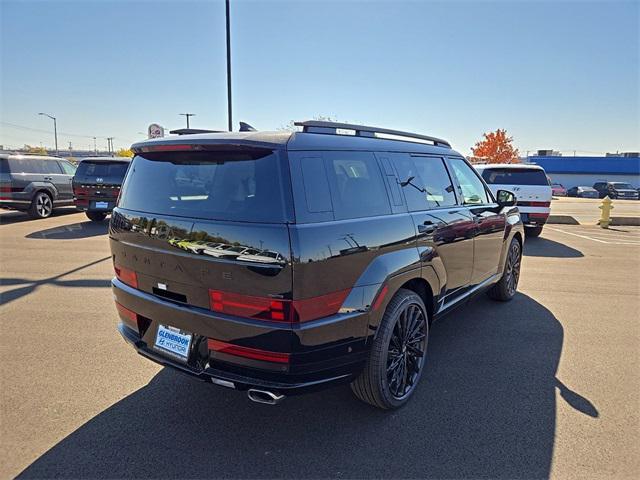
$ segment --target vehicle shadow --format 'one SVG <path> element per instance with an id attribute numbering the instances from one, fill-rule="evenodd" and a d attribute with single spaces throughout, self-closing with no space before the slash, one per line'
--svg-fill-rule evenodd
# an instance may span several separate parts
<path id="1" fill-rule="evenodd" d="M 528 239 L 526 240 L 524 246 L 523 255 L 528 256 L 543 257 L 566 258 L 577 258 L 584 257 L 583 253 L 576 249 L 556 241 L 541 237 L 534 238 Z"/>
<path id="2" fill-rule="evenodd" d="M 56 444 L 21 473 L 18 478 L 98 478 L 131 477 L 154 478 L 372 478 L 548 478 L 550 469 L 555 433 L 556 387 L 579 413 L 597 418 L 597 411 L 591 403 L 559 382 L 555 377 L 563 341 L 563 327 L 548 309 L 521 293 L 511 303 L 499 304 L 483 298 L 432 326 L 428 367 L 414 397 L 402 410 L 381 412 L 356 400 L 346 386 L 314 394 L 288 398 L 276 408 L 249 402 L 244 394 L 197 382 L 169 369 L 162 370 L 147 385 L 107 409 Z"/>
<path id="3" fill-rule="evenodd" d="M 18 211 L 4 211 L 0 216 L 0 226 L 7 225 L 29 221 L 42 221 L 39 219 L 35 219 L 29 216 L 26 212 Z M 74 207 L 58 207 L 54 209 L 52 217 L 61 216 L 78 213 L 78 210 Z"/>
<path id="4" fill-rule="evenodd" d="M 88 221 L 55 227 L 30 233 L 24 238 L 63 240 L 88 238 L 107 234 L 109 222 L 105 221 L 97 222 Z"/>
<path id="5" fill-rule="evenodd" d="M 33 293 L 36 289 L 45 284 L 54 285 L 62 287 L 101 287 L 106 288 L 111 286 L 110 279 L 91 279 L 65 280 L 61 278 L 112 258 L 108 256 L 54 276 L 39 280 L 31 280 L 20 278 L 0 278 L 0 286 L 13 286 L 18 285 L 17 288 L 0 293 L 0 305 L 5 305 L 13 301 Z"/>

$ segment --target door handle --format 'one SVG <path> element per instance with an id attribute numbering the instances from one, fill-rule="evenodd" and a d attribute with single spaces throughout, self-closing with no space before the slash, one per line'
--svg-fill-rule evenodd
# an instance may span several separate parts
<path id="1" fill-rule="evenodd" d="M 51 181 L 52 179 L 52 177 L 44 177 L 44 181 L 45 180 Z"/>
<path id="2" fill-rule="evenodd" d="M 427 221 L 422 224 L 418 224 L 418 232 L 423 234 L 427 234 L 432 233 L 437 229 L 437 225 L 436 225 L 429 221 Z"/>

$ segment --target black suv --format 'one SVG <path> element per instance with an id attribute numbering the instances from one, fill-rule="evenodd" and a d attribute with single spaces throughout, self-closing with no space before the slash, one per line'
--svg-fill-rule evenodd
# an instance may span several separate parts
<path id="1" fill-rule="evenodd" d="M 593 186 L 594 189 L 598 191 L 599 198 L 603 198 L 608 195 L 612 199 L 628 199 L 637 200 L 639 196 L 639 191 L 626 182 L 596 182 Z"/>
<path id="2" fill-rule="evenodd" d="M 26 211 L 34 218 L 46 218 L 52 214 L 55 207 L 73 205 L 72 179 L 76 168 L 73 164 L 63 159 L 55 157 L 28 155 L 0 154 L 0 208 Z"/>
<path id="3" fill-rule="evenodd" d="M 74 202 L 77 209 L 84 211 L 89 219 L 93 221 L 102 221 L 113 209 L 120 191 L 121 185 L 131 160 L 125 157 L 91 157 L 82 159 L 78 166 L 73 182 Z"/>
<path id="4" fill-rule="evenodd" d="M 220 386 L 247 391 L 252 401 L 275 404 L 286 396 L 349 381 L 357 398 L 383 409 L 400 407 L 410 397 L 423 371 L 431 322 L 478 292 L 487 291 L 492 298 L 504 301 L 515 296 L 519 276 L 524 233 L 513 194 L 501 189 L 496 199 L 469 163 L 444 140 L 398 131 L 331 122 L 309 121 L 298 123 L 303 132 L 248 132 L 201 134 L 145 141 L 132 146 L 135 153 L 110 223 L 110 243 L 116 276 L 112 281 L 121 334 L 143 356 Z"/>

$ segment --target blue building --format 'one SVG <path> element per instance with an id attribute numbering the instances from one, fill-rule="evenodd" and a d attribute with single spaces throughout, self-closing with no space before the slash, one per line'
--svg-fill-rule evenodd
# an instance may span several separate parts
<path id="1" fill-rule="evenodd" d="M 529 156 L 525 162 L 542 166 L 553 183 L 559 183 L 568 188 L 576 186 L 591 186 L 598 181 L 617 181 L 629 183 L 635 187 L 640 187 L 640 157 L 636 156 L 576 157 L 550 156 Z"/>

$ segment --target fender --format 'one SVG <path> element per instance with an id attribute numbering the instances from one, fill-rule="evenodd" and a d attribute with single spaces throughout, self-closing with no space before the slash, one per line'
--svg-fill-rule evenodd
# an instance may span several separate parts
<path id="1" fill-rule="evenodd" d="M 31 183 L 27 186 L 25 190 L 29 192 L 35 192 L 43 190 L 47 191 L 52 197 L 52 201 L 56 201 L 58 197 L 58 192 L 56 188 L 52 183 L 37 181 Z"/>

